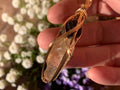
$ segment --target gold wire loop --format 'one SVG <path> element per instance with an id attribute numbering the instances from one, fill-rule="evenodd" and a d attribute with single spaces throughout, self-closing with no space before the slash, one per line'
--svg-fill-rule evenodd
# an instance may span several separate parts
<path id="1" fill-rule="evenodd" d="M 87 13 L 85 9 L 81 8 L 80 8 L 76 10 L 76 13 L 81 12 L 83 12 L 87 18 Z"/>

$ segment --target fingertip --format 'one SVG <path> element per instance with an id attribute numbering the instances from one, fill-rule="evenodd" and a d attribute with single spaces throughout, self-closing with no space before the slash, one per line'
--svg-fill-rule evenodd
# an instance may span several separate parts
<path id="1" fill-rule="evenodd" d="M 54 24 L 62 24 L 64 22 L 63 19 L 60 19 L 64 16 L 59 15 L 60 13 L 61 12 L 57 11 L 56 7 L 58 6 L 55 5 L 49 9 L 47 16 L 48 21 L 49 21 Z M 56 12 L 56 13 L 55 14 L 55 12 Z"/>
<path id="2" fill-rule="evenodd" d="M 95 68 L 92 68 L 88 70 L 86 75 L 88 75 L 86 76 L 94 81 L 95 79 L 96 81 L 96 72 L 98 74 L 99 73 L 97 68 L 93 67 Z"/>
<path id="3" fill-rule="evenodd" d="M 119 73 L 118 68 L 106 66 L 96 66 L 98 67 L 94 67 L 89 70 L 88 69 L 87 76 L 87 77 L 99 84 L 106 85 L 120 85 L 120 78 L 118 76 L 120 75 L 120 71 Z"/>
<path id="4" fill-rule="evenodd" d="M 38 35 L 37 39 L 38 45 L 43 49 L 48 50 L 49 45 L 55 38 L 57 33 L 60 28 L 51 28 L 49 29 L 44 30 Z"/>
<path id="5" fill-rule="evenodd" d="M 43 49 L 47 50 L 48 48 L 49 47 L 45 44 L 48 42 L 44 42 L 42 41 L 46 39 L 46 33 L 45 35 L 46 30 L 43 31 L 38 35 L 37 40 L 39 46 Z M 48 41 L 48 40 L 47 39 L 47 41 Z"/>
<path id="6" fill-rule="evenodd" d="M 88 70 L 86 75 L 87 75 L 88 78 L 99 84 L 105 85 L 109 83 L 110 82 L 105 82 L 107 81 L 103 78 L 105 77 L 103 73 L 102 72 L 99 67 L 95 67 L 93 68 L 92 68 Z"/>
<path id="7" fill-rule="evenodd" d="M 71 0 L 64 0 L 62 1 L 61 1 L 50 8 L 48 12 L 47 17 L 50 22 L 54 24 L 60 24 L 64 23 L 64 22 L 69 16 L 73 15 L 76 10 L 78 9 L 79 3 L 75 1 Z"/>
<path id="8" fill-rule="evenodd" d="M 47 15 L 47 17 L 50 22 L 54 24 L 62 24 L 64 22 L 63 19 L 62 19 L 63 15 L 60 14 L 63 12 L 64 9 L 63 10 L 61 10 L 63 8 L 63 6 L 61 6 L 61 2 L 58 3 L 54 5 L 49 10 Z M 61 7 L 60 7 L 61 6 Z"/>

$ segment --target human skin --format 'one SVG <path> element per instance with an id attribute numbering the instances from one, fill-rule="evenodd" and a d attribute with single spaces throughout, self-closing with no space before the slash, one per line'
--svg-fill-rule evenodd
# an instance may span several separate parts
<path id="1" fill-rule="evenodd" d="M 93 22 L 83 25 L 83 28 L 82 35 L 78 43 L 77 42 L 76 48 L 73 55 L 72 60 L 70 60 L 66 67 L 67 68 L 89 67 L 90 67 L 90 70 L 88 70 L 87 75 L 89 78 L 97 83 L 105 85 L 120 85 L 120 20 L 110 20 L 108 21 L 99 21 Z M 81 0 L 62 0 L 62 1 L 58 3 L 51 8 L 50 9 L 47 16 L 49 21 L 54 24 L 63 24 L 66 19 L 73 14 L 74 14 L 75 10 L 79 8 L 81 3 Z M 115 16 L 120 16 L 120 0 L 93 0 L 92 6 L 88 9 L 88 16 L 93 15 L 100 14 L 98 15 L 112 16 L 117 17 Z M 50 28 L 45 30 L 39 34 L 38 39 L 38 43 L 40 47 L 47 50 L 48 49 L 48 45 L 54 40 L 57 33 L 60 28 L 60 27 L 56 28 Z"/>

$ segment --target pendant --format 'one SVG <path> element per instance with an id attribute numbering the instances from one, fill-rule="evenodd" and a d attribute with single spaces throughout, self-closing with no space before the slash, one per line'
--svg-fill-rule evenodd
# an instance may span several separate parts
<path id="1" fill-rule="evenodd" d="M 49 49 L 47 54 L 46 59 L 43 65 L 41 79 L 42 77 L 43 82 L 48 83 L 51 81 L 57 80 L 56 79 L 60 73 L 61 71 L 67 63 L 71 58 L 75 48 L 76 43 L 77 43 L 81 36 L 82 32 L 82 25 L 83 25 L 85 20 L 87 16 L 86 10 L 90 7 L 92 1 L 90 0 L 83 0 L 82 5 L 81 3 L 81 8 L 76 11 L 75 14 L 67 19 L 61 28 L 61 29 L 58 33 L 55 40 L 50 44 Z"/>

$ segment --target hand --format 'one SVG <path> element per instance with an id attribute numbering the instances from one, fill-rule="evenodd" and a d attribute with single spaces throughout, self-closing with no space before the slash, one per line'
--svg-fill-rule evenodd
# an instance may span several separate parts
<path id="1" fill-rule="evenodd" d="M 87 76 L 94 81 L 100 84 L 109 85 L 120 85 L 120 20 L 110 20 L 108 21 L 99 21 L 86 24 L 83 27 L 82 36 L 77 45 L 74 53 L 73 56 L 72 60 L 67 64 L 67 68 L 86 67 L 90 67 L 92 68 L 88 71 Z M 62 0 L 62 1 L 55 5 L 49 10 L 48 15 L 48 20 L 53 23 L 56 24 L 61 24 L 70 16 L 75 12 L 75 10 L 79 8 L 80 6 L 80 1 L 82 0 Z M 117 17 L 115 16 L 120 16 L 120 0 L 93 0 L 93 4 L 92 5 L 89 9 L 88 11 L 88 15 L 91 15 L 100 14 L 108 16 L 112 16 Z M 46 49 L 48 49 L 48 45 L 53 41 L 57 33 L 60 28 L 50 28 L 52 29 L 43 30 L 38 37 L 38 42 L 41 48 Z M 95 46 L 95 45 L 99 45 L 100 46 Z M 97 6 L 98 4 L 99 6 L 99 7 Z M 92 47 L 87 47 L 90 46 Z"/>

